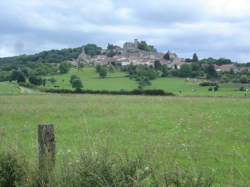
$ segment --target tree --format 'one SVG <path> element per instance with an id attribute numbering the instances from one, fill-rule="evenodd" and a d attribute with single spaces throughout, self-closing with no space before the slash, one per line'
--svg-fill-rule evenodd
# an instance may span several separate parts
<path id="1" fill-rule="evenodd" d="M 19 83 L 27 81 L 26 80 L 24 73 L 19 70 L 15 70 L 13 71 L 12 72 L 12 73 L 10 77 L 10 80 L 15 80 Z"/>
<path id="2" fill-rule="evenodd" d="M 72 84 L 74 80 L 79 79 L 81 79 L 76 75 L 71 75 L 70 82 Z"/>
<path id="3" fill-rule="evenodd" d="M 194 53 L 193 56 L 192 61 L 194 62 L 198 62 L 199 61 L 198 57 L 196 53 Z"/>
<path id="4" fill-rule="evenodd" d="M 138 49 L 146 51 L 156 51 L 156 50 L 153 45 L 149 45 L 144 41 L 140 41 L 142 42 L 138 42 Z"/>
<path id="5" fill-rule="evenodd" d="M 79 79 L 75 79 L 71 82 L 72 88 L 75 88 L 77 90 L 81 90 L 83 87 L 82 81 Z"/>
<path id="6" fill-rule="evenodd" d="M 192 72 L 192 68 L 191 65 L 187 64 L 183 64 L 183 66 L 182 64 L 179 71 L 179 75 L 182 77 L 191 77 Z"/>
<path id="7" fill-rule="evenodd" d="M 154 63 L 154 68 L 157 70 L 161 70 L 162 66 L 159 60 L 156 60 Z"/>
<path id="8" fill-rule="evenodd" d="M 62 73 L 68 73 L 71 67 L 71 65 L 67 62 L 63 62 L 59 65 L 59 69 L 60 73 L 64 74 Z"/>
<path id="9" fill-rule="evenodd" d="M 168 77 L 169 73 L 169 72 L 168 68 L 166 64 L 162 65 L 162 75 L 160 76 L 164 77 Z"/>
<path id="10" fill-rule="evenodd" d="M 206 66 L 205 71 L 207 73 L 207 77 L 208 79 L 217 78 L 217 76 L 218 76 L 216 71 L 214 65 L 210 64 Z"/>
<path id="11" fill-rule="evenodd" d="M 92 57 L 98 55 L 100 55 L 102 50 L 102 48 L 97 46 L 98 45 L 92 44 L 87 44 L 86 46 L 85 44 L 84 50 L 86 54 Z"/>
<path id="12" fill-rule="evenodd" d="M 96 72 L 99 73 L 101 68 L 101 65 L 100 64 L 96 65 L 95 69 L 96 67 Z"/>
<path id="13" fill-rule="evenodd" d="M 108 44 L 107 49 L 110 50 L 119 49 L 120 47 L 116 45 L 110 44 Z"/>
<path id="14" fill-rule="evenodd" d="M 151 84 L 150 80 L 146 78 L 143 78 L 139 80 L 138 83 L 138 88 L 141 89 L 142 89 L 146 86 L 150 86 Z"/>
<path id="15" fill-rule="evenodd" d="M 232 64 L 232 61 L 230 59 L 220 58 L 217 60 L 216 60 L 215 64 L 220 66 L 226 64 Z"/>
<path id="16" fill-rule="evenodd" d="M 53 84 L 57 81 L 54 77 L 50 78 L 47 80 L 49 81 Z"/>
<path id="17" fill-rule="evenodd" d="M 42 85 L 43 83 L 43 81 L 40 77 L 32 76 L 29 78 L 29 82 L 32 84 L 37 85 Z"/>
<path id="18" fill-rule="evenodd" d="M 240 78 L 240 83 L 244 83 L 243 84 L 250 82 L 248 80 L 248 77 L 245 75 L 242 75 Z"/>
<path id="19" fill-rule="evenodd" d="M 107 68 L 103 66 L 101 66 L 101 67 L 98 73 L 99 73 L 100 78 L 105 78 L 107 75 Z"/>
<path id="20" fill-rule="evenodd" d="M 171 60 L 170 56 L 170 52 L 168 51 L 163 57 L 164 59 L 168 61 Z"/>

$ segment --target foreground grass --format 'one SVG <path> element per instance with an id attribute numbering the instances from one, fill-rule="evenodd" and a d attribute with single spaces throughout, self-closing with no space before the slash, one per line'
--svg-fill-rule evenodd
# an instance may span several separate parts
<path id="1" fill-rule="evenodd" d="M 181 167 L 187 169 L 191 172 L 200 171 L 204 173 L 216 172 L 216 182 L 225 183 L 250 184 L 250 152 L 249 129 L 250 113 L 249 109 L 250 99 L 236 98 L 215 98 L 163 97 L 129 96 L 77 95 L 51 95 L 17 96 L 0 96 L 0 145 L 2 150 L 10 148 L 23 153 L 31 163 L 36 164 L 37 160 L 37 124 L 44 123 L 51 123 L 55 125 L 57 145 L 57 158 L 60 163 L 64 155 L 69 155 L 70 159 L 77 160 L 79 154 L 85 150 L 91 150 L 95 152 L 97 147 L 101 145 L 108 147 L 115 153 L 121 154 L 125 152 L 132 156 L 141 153 L 146 154 L 155 165 L 159 165 L 163 168 L 168 167 Z"/>

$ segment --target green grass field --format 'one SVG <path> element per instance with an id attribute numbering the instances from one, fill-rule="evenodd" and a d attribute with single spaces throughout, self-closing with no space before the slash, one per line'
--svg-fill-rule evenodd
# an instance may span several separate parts
<path id="1" fill-rule="evenodd" d="M 0 95 L 13 94 L 19 94 L 20 92 L 20 91 L 17 85 L 12 84 L 5 82 L 0 82 Z"/>
<path id="2" fill-rule="evenodd" d="M 65 95 L 50 94 L 42 95 L 0 96 L 0 142 L 1 150 L 14 149 L 24 153 L 30 162 L 37 163 L 37 125 L 41 123 L 51 123 L 55 125 L 57 148 L 57 159 L 60 160 L 61 156 L 67 154 L 74 160 L 80 153 L 90 147 L 94 152 L 98 146 L 107 146 L 116 153 L 122 153 L 126 151 L 130 154 L 141 153 L 148 154 L 153 163 L 159 164 L 163 167 L 171 165 L 175 167 L 182 167 L 190 170 L 190 172 L 201 171 L 205 173 L 215 173 L 217 183 L 225 183 L 245 185 L 250 183 L 250 145 L 249 136 L 250 114 L 250 99 L 245 98 L 171 97 L 127 96 L 81 95 Z M 231 186 L 223 184 L 217 186 Z"/>
<path id="3" fill-rule="evenodd" d="M 100 79 L 94 68 L 85 68 L 79 72 L 75 69 L 72 69 L 70 73 L 67 74 L 52 76 L 58 81 L 52 85 L 49 81 L 46 86 L 48 88 L 53 88 L 56 86 L 60 89 L 72 89 L 69 82 L 71 74 L 75 74 L 79 76 L 83 82 L 84 86 L 84 89 L 97 90 L 122 90 L 120 89 L 127 90 L 132 90 L 137 88 L 137 84 L 135 81 L 128 78 L 125 73 L 119 72 L 112 73 L 108 73 L 108 77 L 104 79 Z M 199 87 L 200 80 L 195 81 L 191 79 L 187 80 L 183 78 L 159 78 L 151 82 L 153 84 L 145 89 L 162 89 L 166 91 L 175 93 L 176 95 L 185 96 L 244 96 L 245 92 L 238 91 L 242 86 L 250 89 L 250 85 L 234 84 L 236 83 L 220 84 L 219 92 L 209 92 L 207 87 Z M 250 93 L 247 94 L 250 95 Z"/>

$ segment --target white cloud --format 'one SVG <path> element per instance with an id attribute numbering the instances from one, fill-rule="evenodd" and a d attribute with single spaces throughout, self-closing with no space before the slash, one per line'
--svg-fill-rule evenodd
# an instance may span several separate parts
<path id="1" fill-rule="evenodd" d="M 246 61 L 250 61 L 250 38 L 248 37 L 250 28 L 250 0 L 244 0 L 149 0 L 94 0 L 90 1 L 72 0 L 71 1 L 65 0 L 1 0 L 0 24 L 5 26 L 0 31 L 0 56 L 5 56 L 24 53 L 37 52 L 44 49 L 70 47 L 77 47 L 86 43 L 96 43 L 104 47 L 108 43 L 122 44 L 123 41 L 130 40 L 136 38 L 150 42 L 162 50 L 172 49 L 184 55 L 196 52 L 204 56 L 218 56 L 231 57 L 242 62 Z"/>

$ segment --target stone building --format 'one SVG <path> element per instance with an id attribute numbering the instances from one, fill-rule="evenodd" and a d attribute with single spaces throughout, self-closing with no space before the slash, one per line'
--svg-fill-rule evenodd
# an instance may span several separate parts
<path id="1" fill-rule="evenodd" d="M 134 50 L 138 49 L 138 43 L 139 43 L 137 39 L 134 39 L 134 42 L 125 42 L 123 45 L 123 49 L 126 50 Z"/>

